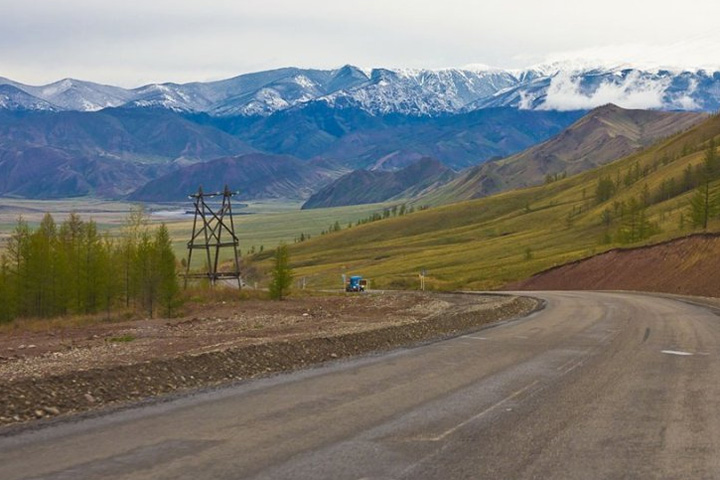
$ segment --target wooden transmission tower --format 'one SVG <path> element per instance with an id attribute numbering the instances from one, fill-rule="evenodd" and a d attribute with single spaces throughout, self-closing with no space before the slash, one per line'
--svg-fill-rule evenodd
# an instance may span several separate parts
<path id="1" fill-rule="evenodd" d="M 231 197 L 240 192 L 231 192 L 226 184 L 223 192 L 211 193 L 204 193 L 200 185 L 197 193 L 187 196 L 194 201 L 195 212 L 192 236 L 187 245 L 188 249 L 187 266 L 184 285 L 186 289 L 189 278 L 207 278 L 213 286 L 220 280 L 229 279 L 236 279 L 239 288 L 243 287 L 240 272 L 238 247 L 240 242 L 235 234 L 231 202 Z M 233 247 L 234 257 L 234 270 L 229 272 L 219 272 L 218 267 L 221 248 Z M 190 273 L 191 263 L 194 250 L 205 250 L 206 273 Z M 207 200 L 222 197 L 222 203 L 217 211 L 207 203 Z"/>

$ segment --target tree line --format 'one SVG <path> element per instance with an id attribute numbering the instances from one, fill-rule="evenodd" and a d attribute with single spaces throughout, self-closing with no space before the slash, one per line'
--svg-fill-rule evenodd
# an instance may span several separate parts
<path id="1" fill-rule="evenodd" d="M 646 214 L 646 209 L 650 206 L 670 199 L 689 191 L 694 190 L 688 204 L 688 215 L 693 227 L 707 229 L 708 220 L 720 214 L 720 197 L 711 187 L 711 183 L 720 178 L 720 160 L 717 155 L 715 141 L 711 137 L 706 146 L 703 161 L 696 165 L 687 165 L 680 178 L 672 177 L 663 179 L 655 191 L 651 191 L 646 183 L 639 194 L 628 201 L 613 201 L 612 208 L 605 208 L 601 215 L 601 221 L 608 229 L 616 218 L 621 223 L 616 233 L 616 240 L 622 243 L 634 243 L 659 232 L 657 224 L 650 222 Z M 628 169 L 622 177 L 619 170 L 614 180 L 609 176 L 601 177 L 598 181 L 595 192 L 595 199 L 598 204 L 606 203 L 613 198 L 623 186 L 629 187 L 645 178 L 650 172 L 661 164 L 666 165 L 669 161 L 667 156 L 651 166 L 640 167 L 637 162 Z M 604 242 L 608 243 L 613 240 L 607 232 Z M 681 213 L 680 222 L 684 223 L 685 215 Z"/>
<path id="2" fill-rule="evenodd" d="M 119 235 L 115 237 L 100 233 L 94 221 L 85 221 L 73 212 L 59 226 L 50 214 L 46 214 L 37 228 L 31 228 L 27 222 L 20 219 L 8 241 L 0 260 L 0 323 L 23 317 L 35 317 L 46 318 L 71 314 L 95 314 L 120 309 L 131 309 L 144 312 L 150 316 L 161 308 L 165 314 L 171 314 L 178 305 L 179 285 L 176 273 L 176 261 L 167 227 L 163 224 L 151 231 L 143 210 L 138 208 L 130 213 Z"/>

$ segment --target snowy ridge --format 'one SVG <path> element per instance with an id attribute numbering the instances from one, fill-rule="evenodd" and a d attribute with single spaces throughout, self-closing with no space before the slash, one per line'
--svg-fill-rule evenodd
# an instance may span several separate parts
<path id="1" fill-rule="evenodd" d="M 720 71 L 690 70 L 657 67 L 640 68 L 636 66 L 587 61 L 564 61 L 538 65 L 522 70 L 504 70 L 477 64 L 458 69 L 394 69 L 378 68 L 365 70 L 349 65 L 333 70 L 286 68 L 248 74 L 217 82 L 178 84 L 170 83 L 154 84 L 128 89 L 67 78 L 44 86 L 29 86 L 0 77 L 0 108 L 6 110 L 94 111 L 110 107 L 139 108 L 160 108 L 183 112 L 204 112 L 214 116 L 268 116 L 278 111 L 301 106 L 311 102 L 323 102 L 336 108 L 355 107 L 373 114 L 397 114 L 427 116 L 458 113 L 493 107 L 509 107 L 534 110 L 586 110 L 608 103 L 613 103 L 625 108 L 714 111 L 720 108 Z"/>

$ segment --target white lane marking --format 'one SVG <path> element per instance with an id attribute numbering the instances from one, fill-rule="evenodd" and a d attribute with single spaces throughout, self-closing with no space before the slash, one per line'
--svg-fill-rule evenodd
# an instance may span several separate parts
<path id="1" fill-rule="evenodd" d="M 688 352 L 669 350 L 662 350 L 661 353 L 672 355 L 685 356 L 692 356 L 695 354 Z"/>
<path id="2" fill-rule="evenodd" d="M 581 366 L 585 363 L 585 359 L 582 359 L 579 361 L 571 367 L 564 371 L 563 374 L 564 375 L 569 373 L 577 368 Z"/>
<path id="3" fill-rule="evenodd" d="M 566 362 L 562 365 L 556 368 L 556 370 L 563 370 L 569 366 L 571 364 L 577 361 L 577 359 L 578 358 L 575 357 L 571 358 Z"/>
<path id="4" fill-rule="evenodd" d="M 486 337 L 482 337 L 466 336 L 461 337 L 466 339 L 481 340 L 487 340 L 487 338 Z"/>
<path id="5" fill-rule="evenodd" d="M 512 399 L 520 395 L 540 382 L 537 380 L 520 389 L 479 413 L 467 419 L 439 435 L 434 437 L 417 439 L 423 441 L 432 441 L 434 442 L 442 440 L 467 424 L 478 419 Z"/>

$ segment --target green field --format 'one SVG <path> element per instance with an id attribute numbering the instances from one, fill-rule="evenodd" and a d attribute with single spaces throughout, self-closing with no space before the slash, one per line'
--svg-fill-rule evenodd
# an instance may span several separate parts
<path id="1" fill-rule="evenodd" d="M 251 214 L 234 216 L 235 230 L 239 239 L 241 252 L 245 254 L 252 250 L 259 252 L 260 248 L 272 249 L 282 242 L 291 244 L 303 234 L 318 238 L 323 230 L 328 230 L 336 221 L 345 229 L 349 222 L 355 222 L 385 208 L 385 204 L 376 204 L 322 209 L 300 210 L 300 204 L 277 202 L 250 202 L 243 211 Z M 192 231 L 192 215 L 185 219 L 168 223 L 176 251 L 179 256 L 186 256 L 186 246 Z M 226 251 L 223 258 L 228 258 L 230 252 Z"/>

